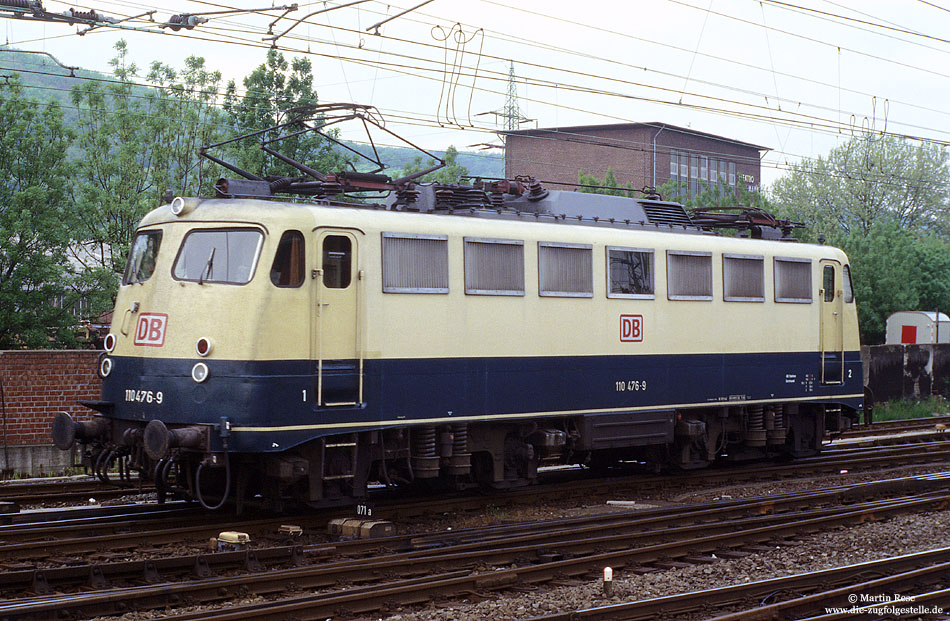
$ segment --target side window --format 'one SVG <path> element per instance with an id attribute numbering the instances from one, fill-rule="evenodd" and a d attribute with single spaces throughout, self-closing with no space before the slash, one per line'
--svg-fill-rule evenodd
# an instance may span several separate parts
<path id="1" fill-rule="evenodd" d="M 525 295 L 524 279 L 524 241 L 491 239 L 464 238 L 465 294 L 490 295 Z"/>
<path id="2" fill-rule="evenodd" d="M 539 242 L 539 295 L 544 296 L 577 297 L 592 297 L 592 246 L 588 244 L 568 244 L 548 242 Z"/>
<path id="3" fill-rule="evenodd" d="M 148 231 L 138 233 L 133 240 L 123 280 L 123 284 L 139 283 L 148 280 L 154 271 L 158 252 L 161 244 L 162 236 L 162 231 Z"/>
<path id="4" fill-rule="evenodd" d="M 285 232 L 281 237 L 270 272 L 272 283 L 279 287 L 300 287 L 305 279 L 305 250 L 304 237 L 300 231 L 291 230 Z"/>
<path id="5" fill-rule="evenodd" d="M 654 280 L 654 251 L 647 249 L 626 248 L 618 247 L 607 247 L 607 275 L 608 281 L 607 298 L 647 298 L 651 299 L 655 297 Z"/>
<path id="6" fill-rule="evenodd" d="M 348 237 L 340 235 L 328 235 L 323 240 L 322 255 L 323 283 L 326 288 L 346 288 L 350 285 L 351 279 L 352 246 L 351 241 Z"/>
<path id="7" fill-rule="evenodd" d="M 812 285 L 812 265 L 810 259 L 785 258 L 774 257 L 774 297 L 776 302 L 791 303 L 809 303 L 813 302 Z"/>
<path id="8" fill-rule="evenodd" d="M 449 293 L 448 272 L 448 237 L 444 235 L 411 234 L 382 232 L 382 281 L 383 291 L 387 293 Z"/>
<path id="9" fill-rule="evenodd" d="M 844 265 L 842 269 L 844 300 L 845 303 L 853 303 L 854 301 L 853 289 L 849 265 Z"/>
<path id="10" fill-rule="evenodd" d="M 723 300 L 730 301 L 764 302 L 764 256 L 755 256 L 723 254 Z"/>
<path id="11" fill-rule="evenodd" d="M 186 235 L 177 256 L 173 270 L 173 277 L 179 280 L 236 284 L 245 284 L 251 280 L 258 260 L 260 248 L 263 238 L 262 231 L 255 229 L 223 229 L 221 230 L 193 230 Z"/>
<path id="12" fill-rule="evenodd" d="M 712 255 L 708 252 L 682 251 L 668 250 L 667 255 L 668 295 L 669 300 L 712 300 Z"/>
<path id="13" fill-rule="evenodd" d="M 835 275 L 833 266 L 828 265 L 824 267 L 823 274 L 823 279 L 824 301 L 827 302 L 833 302 L 835 295 Z"/>

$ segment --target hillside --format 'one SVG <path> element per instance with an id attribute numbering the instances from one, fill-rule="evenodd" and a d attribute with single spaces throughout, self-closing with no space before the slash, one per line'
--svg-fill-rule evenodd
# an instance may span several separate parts
<path id="1" fill-rule="evenodd" d="M 41 103 L 46 103 L 52 99 L 58 103 L 64 112 L 64 118 L 67 124 L 74 122 L 77 116 L 70 97 L 70 90 L 84 78 L 112 79 L 108 75 L 77 68 L 74 78 L 69 71 L 58 64 L 47 55 L 11 51 L 0 48 L 0 77 L 18 74 L 27 96 Z M 471 175 L 486 177 L 502 177 L 504 173 L 504 156 L 497 152 L 477 152 L 459 151 L 458 163 L 466 167 Z M 378 151 L 387 168 L 387 173 L 392 174 L 411 163 L 420 153 L 413 148 L 379 147 Z M 444 157 L 444 151 L 433 151 L 440 157 Z M 65 59 L 57 59 L 67 64 Z"/>

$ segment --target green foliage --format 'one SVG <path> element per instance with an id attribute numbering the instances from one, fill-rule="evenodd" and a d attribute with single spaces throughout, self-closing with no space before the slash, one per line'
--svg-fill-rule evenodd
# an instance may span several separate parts
<path id="1" fill-rule="evenodd" d="M 266 60 L 242 81 L 247 91 L 243 98 L 238 96 L 236 84 L 233 80 L 228 83 L 224 106 L 235 132 L 239 135 L 268 130 L 230 144 L 231 159 L 242 169 L 257 175 L 300 176 L 300 171 L 259 149 L 260 142 L 272 140 L 282 133 L 291 134 L 299 130 L 300 126 L 288 127 L 283 131 L 269 128 L 292 121 L 296 118 L 311 116 L 306 107 L 318 104 L 317 94 L 313 89 L 312 67 L 308 58 L 294 58 L 289 64 L 280 51 L 269 49 Z M 342 171 L 347 159 L 327 140 L 314 132 L 308 132 L 268 145 L 275 151 L 319 171 Z"/>
<path id="2" fill-rule="evenodd" d="M 948 226 L 947 194 L 950 189 L 950 173 L 946 151 L 935 145 L 913 145 L 897 138 L 862 135 L 835 149 L 827 157 L 803 164 L 775 183 L 771 190 L 772 201 L 781 215 L 805 222 L 808 227 L 802 234 L 804 241 L 817 242 L 819 234 L 824 234 L 826 243 L 842 248 L 849 255 L 863 342 L 868 345 L 884 341 L 886 317 L 899 310 L 950 310 L 950 234 Z"/>
<path id="3" fill-rule="evenodd" d="M 666 200 L 680 203 L 688 209 L 696 208 L 731 207 L 756 207 L 770 212 L 770 205 L 768 199 L 758 190 L 752 191 L 744 181 L 739 180 L 735 189 L 731 188 L 720 178 L 720 183 L 710 186 L 706 181 L 701 182 L 701 191 L 694 197 L 690 197 L 686 183 L 676 182 L 672 178 L 657 189 Z"/>
<path id="4" fill-rule="evenodd" d="M 633 187 L 631 182 L 621 186 L 618 181 L 611 167 L 608 167 L 604 180 L 602 180 L 591 174 L 586 173 L 580 169 L 578 172 L 578 182 L 579 186 L 578 190 L 583 193 L 592 193 L 632 197 L 640 196 L 639 190 Z M 600 186 L 598 187 L 584 187 L 586 186 Z"/>
<path id="5" fill-rule="evenodd" d="M 79 115 L 76 125 L 80 155 L 77 160 L 74 199 L 79 208 L 75 242 L 72 247 L 73 258 L 82 268 L 79 279 L 90 293 L 90 314 L 94 316 L 111 308 L 133 233 L 144 215 L 159 204 L 168 190 L 177 195 L 196 195 L 210 193 L 214 179 L 213 164 L 197 155 L 198 147 L 218 140 L 224 114 L 213 107 L 220 81 L 220 73 L 206 70 L 204 58 L 188 57 L 181 72 L 159 62 L 153 62 L 146 79 L 159 89 L 142 89 L 132 83 L 138 67 L 127 63 L 128 50 L 124 40 L 115 44 L 116 56 L 111 60 L 116 82 L 105 86 L 90 80 L 73 89 L 72 98 Z"/>
<path id="6" fill-rule="evenodd" d="M 61 109 L 57 105 L 40 106 L 23 96 L 16 78 L 0 85 L 0 348 L 27 347 L 49 347 L 51 335 L 64 345 L 73 341 L 69 328 L 74 321 L 68 309 L 78 298 L 80 292 L 72 288 L 71 271 L 66 252 L 72 240 L 71 235 L 74 217 L 66 191 L 70 170 L 66 155 L 73 134 L 63 125 Z M 57 308 L 50 302 L 63 296 L 63 308 Z"/>
<path id="7" fill-rule="evenodd" d="M 889 402 L 874 408 L 874 421 L 882 421 L 924 418 L 939 415 L 950 414 L 950 402 L 940 398 L 931 396 L 928 400 L 919 402 L 915 401 L 899 401 Z"/>
<path id="8" fill-rule="evenodd" d="M 415 181 L 428 182 L 434 182 L 448 184 L 455 184 L 460 183 L 460 177 L 468 175 L 468 169 L 458 162 L 458 150 L 453 146 L 449 146 L 444 154 L 445 167 L 423 176 Z M 417 156 L 408 164 L 392 176 L 393 179 L 398 179 L 435 166 L 437 162 L 431 158 L 424 165 L 422 156 Z"/>
<path id="9" fill-rule="evenodd" d="M 832 150 L 828 157 L 804 162 L 774 184 L 771 191 L 774 202 L 784 212 L 826 235 L 835 230 L 850 234 L 867 236 L 878 223 L 896 222 L 909 230 L 934 232 L 946 236 L 950 231 L 946 202 L 950 187 L 950 173 L 947 150 L 935 144 L 913 144 L 907 140 L 894 137 L 863 134 Z"/>

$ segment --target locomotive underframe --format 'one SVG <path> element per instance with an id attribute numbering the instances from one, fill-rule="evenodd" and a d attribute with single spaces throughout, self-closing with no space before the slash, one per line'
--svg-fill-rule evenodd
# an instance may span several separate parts
<path id="1" fill-rule="evenodd" d="M 84 443 L 84 462 L 106 481 L 110 467 L 118 466 L 120 481 L 133 471 L 156 482 L 161 502 L 167 497 L 198 498 L 203 504 L 220 506 L 229 497 L 239 505 L 256 497 L 274 509 L 299 501 L 315 506 L 348 502 L 365 497 L 370 486 L 424 486 L 442 489 L 463 489 L 469 487 L 507 488 L 535 483 L 541 466 L 578 464 L 602 470 L 626 462 L 639 462 L 650 470 L 702 468 L 717 460 L 745 460 L 784 456 L 801 457 L 819 453 L 825 433 L 845 431 L 857 417 L 857 412 L 834 404 L 767 403 L 751 405 L 591 415 L 512 421 L 403 426 L 325 436 L 280 453 L 244 454 L 212 449 L 212 436 L 228 437 L 227 425 L 165 426 L 156 420 L 148 424 L 98 417 L 91 423 L 74 423 L 73 436 Z"/>

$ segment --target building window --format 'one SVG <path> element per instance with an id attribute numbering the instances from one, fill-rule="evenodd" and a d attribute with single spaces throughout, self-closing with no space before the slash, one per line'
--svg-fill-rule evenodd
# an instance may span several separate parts
<path id="1" fill-rule="evenodd" d="M 491 239 L 464 238 L 465 290 L 467 294 L 484 295 L 524 295 L 524 262 L 523 241 Z"/>
<path id="2" fill-rule="evenodd" d="M 730 301 L 764 302 L 764 257 L 758 256 L 723 254 L 723 300 Z"/>
<path id="3" fill-rule="evenodd" d="M 448 238 L 444 235 L 409 234 L 385 232 L 382 235 L 382 263 L 383 291 L 387 293 L 448 293 Z"/>
<path id="4" fill-rule="evenodd" d="M 735 162 L 728 162 L 728 183 L 731 189 L 736 187 L 736 166 Z"/>
<path id="5" fill-rule="evenodd" d="M 708 157 L 704 155 L 700 157 L 700 172 L 699 176 L 700 182 L 700 188 L 701 188 L 708 183 Z"/>
<path id="6" fill-rule="evenodd" d="M 607 247 L 607 258 L 608 266 L 607 273 L 608 283 L 607 298 L 642 298 L 651 299 L 655 297 L 654 282 L 654 251 L 647 249 L 612 247 Z"/>
<path id="7" fill-rule="evenodd" d="M 587 244 L 567 244 L 547 242 L 539 242 L 539 292 L 541 296 L 592 297 L 592 246 Z"/>
<path id="8" fill-rule="evenodd" d="M 788 258 L 774 257 L 774 294 L 776 302 L 795 303 L 812 303 L 812 272 L 810 259 Z"/>
<path id="9" fill-rule="evenodd" d="M 668 250 L 667 255 L 668 297 L 672 300 L 712 300 L 712 255 L 708 252 L 680 251 Z"/>

